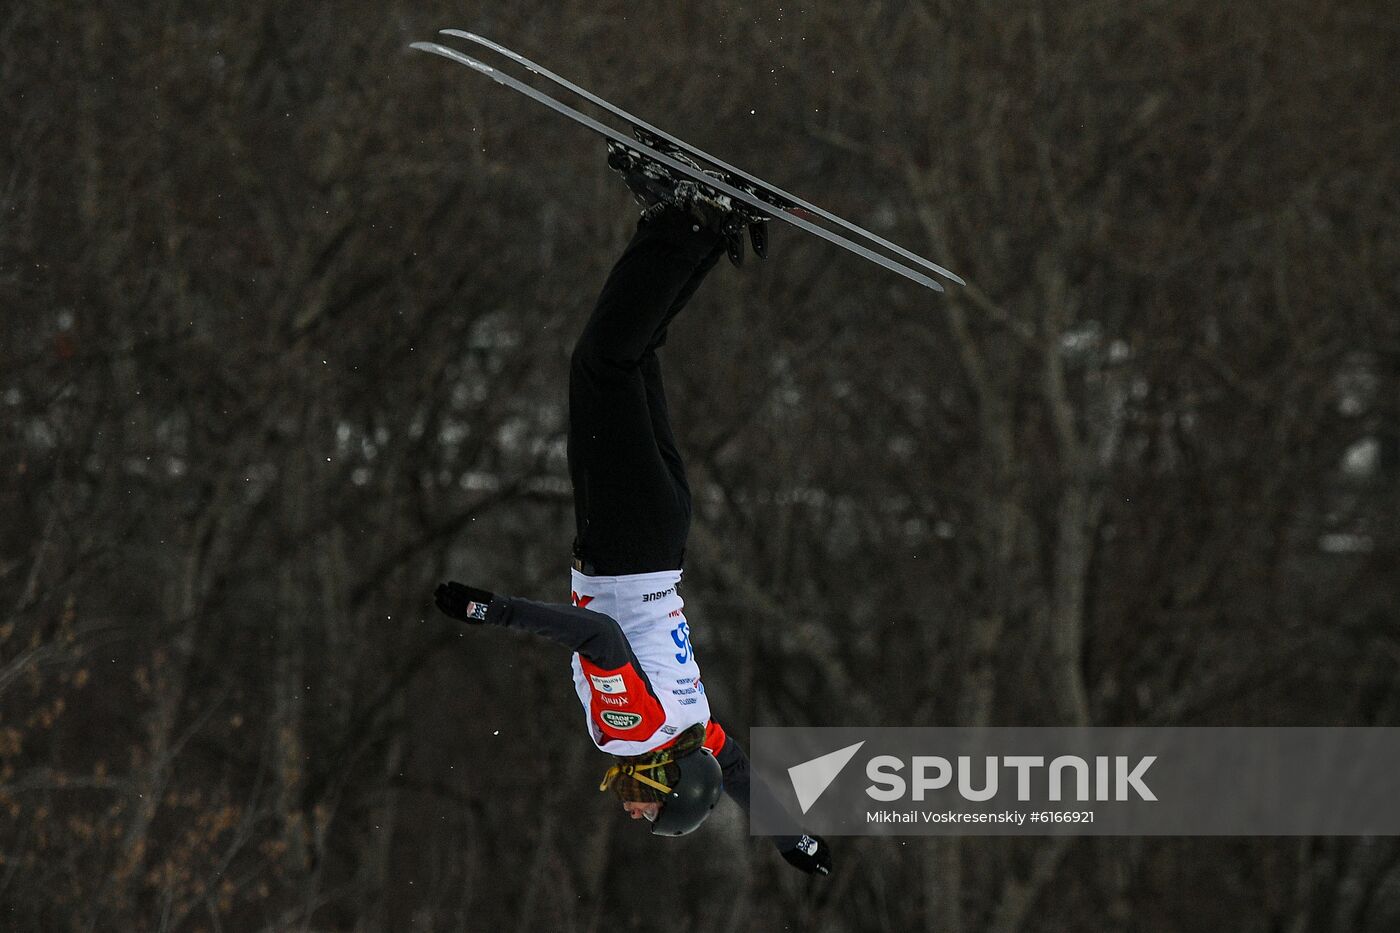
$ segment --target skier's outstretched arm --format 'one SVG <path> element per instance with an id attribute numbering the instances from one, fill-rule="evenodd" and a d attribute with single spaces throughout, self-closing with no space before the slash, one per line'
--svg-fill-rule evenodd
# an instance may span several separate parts
<path id="1" fill-rule="evenodd" d="M 606 615 L 579 607 L 537 602 L 521 598 L 499 596 L 488 591 L 454 582 L 440 584 L 435 594 L 436 603 L 445 614 L 467 623 L 495 625 L 531 632 L 563 645 L 599 667 L 611 670 L 635 661 L 631 648 L 616 621 Z"/>
<path id="2" fill-rule="evenodd" d="M 749 814 L 752 797 L 758 797 L 766 809 L 782 807 L 762 781 L 753 781 L 748 757 L 732 735 L 726 732 L 726 738 L 716 757 L 722 768 L 724 791 Z M 772 836 L 772 841 L 784 858 L 792 865 L 808 873 L 829 874 L 832 862 L 829 848 L 824 839 L 818 836 L 805 834 Z"/>

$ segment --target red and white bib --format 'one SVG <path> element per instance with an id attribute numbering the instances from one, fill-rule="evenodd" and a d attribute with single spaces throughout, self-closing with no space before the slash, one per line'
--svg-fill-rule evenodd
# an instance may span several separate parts
<path id="1" fill-rule="evenodd" d="M 688 726 L 709 721 L 710 711 L 677 588 L 682 575 L 680 570 L 618 576 L 587 576 L 575 570 L 572 574 L 572 604 L 608 615 L 618 622 L 650 684 L 651 690 L 630 664 L 615 670 L 605 670 L 574 653 L 572 663 L 575 687 L 586 714 L 590 736 L 598 747 L 614 755 L 627 756 L 645 753 L 666 744 Z"/>

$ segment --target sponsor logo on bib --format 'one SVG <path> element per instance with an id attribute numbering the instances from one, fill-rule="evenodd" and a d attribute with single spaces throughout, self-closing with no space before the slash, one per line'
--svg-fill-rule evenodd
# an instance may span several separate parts
<path id="1" fill-rule="evenodd" d="M 617 694 L 627 692 L 622 675 L 616 675 L 606 676 L 588 675 L 594 688 L 601 693 L 608 694 Z"/>
<path id="2" fill-rule="evenodd" d="M 641 724 L 643 718 L 639 713 L 623 712 L 608 709 L 600 711 L 600 718 L 604 724 L 619 730 L 630 730 Z"/>

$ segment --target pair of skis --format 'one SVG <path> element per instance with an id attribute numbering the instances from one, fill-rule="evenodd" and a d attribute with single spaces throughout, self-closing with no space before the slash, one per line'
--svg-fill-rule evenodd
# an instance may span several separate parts
<path id="1" fill-rule="evenodd" d="M 441 34 L 465 40 L 495 52 L 597 106 L 634 127 L 663 140 L 701 162 L 707 163 L 724 175 L 720 178 L 706 174 L 606 125 L 507 74 L 453 48 L 434 42 L 414 42 L 410 47 L 450 59 L 478 71 L 498 83 L 532 99 L 599 134 L 620 143 L 677 172 L 847 250 L 934 291 L 945 291 L 942 283 L 863 244 L 811 222 L 800 211 L 818 217 L 862 239 L 887 250 L 920 267 L 963 286 L 965 280 L 946 269 L 790 193 L 745 172 L 648 123 L 511 50 L 479 35 L 456 29 L 444 29 Z"/>

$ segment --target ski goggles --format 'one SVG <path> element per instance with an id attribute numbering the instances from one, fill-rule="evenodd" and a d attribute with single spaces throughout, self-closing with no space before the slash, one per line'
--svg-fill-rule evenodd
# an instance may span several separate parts
<path id="1" fill-rule="evenodd" d="M 673 788 L 645 772 L 663 769 L 673 761 L 669 755 L 649 762 L 639 763 L 633 762 L 617 763 L 608 768 L 599 786 L 599 791 L 607 791 L 619 777 L 626 777 L 656 790 L 665 795 L 671 795 Z M 660 776 L 664 778 L 664 770 Z"/>

